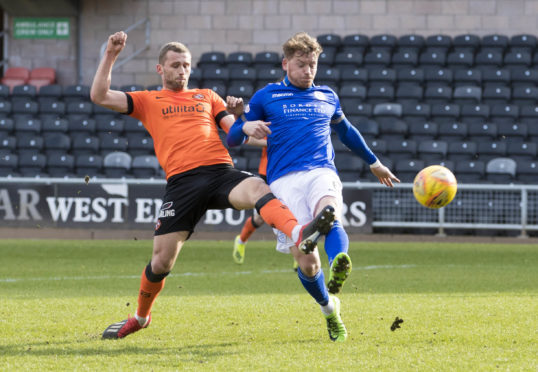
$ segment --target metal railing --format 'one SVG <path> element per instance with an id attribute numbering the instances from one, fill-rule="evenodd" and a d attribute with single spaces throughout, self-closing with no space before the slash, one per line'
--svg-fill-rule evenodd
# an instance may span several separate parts
<path id="1" fill-rule="evenodd" d="M 413 196 L 411 183 L 396 184 L 394 188 L 389 188 L 381 184 L 368 182 L 343 182 L 344 188 L 355 188 L 372 191 L 372 227 L 377 228 L 395 228 L 416 229 L 433 228 L 438 230 L 439 234 L 444 234 L 446 229 L 481 230 L 504 230 L 519 231 L 521 236 L 526 236 L 528 231 L 538 231 L 538 185 L 524 185 L 468 184 L 459 184 L 457 194 L 452 203 L 445 207 L 437 210 L 426 208 L 417 203 Z M 44 185 L 59 184 L 84 184 L 84 179 L 52 178 L 0 178 L 0 184 L 40 184 Z M 165 181 L 161 179 L 100 179 L 92 178 L 90 182 L 94 184 L 127 184 L 150 185 L 164 185 Z"/>
<path id="2" fill-rule="evenodd" d="M 143 47 L 137 49 L 131 54 L 117 61 L 116 62 L 113 67 L 113 70 L 121 66 L 126 63 L 135 58 L 150 47 L 150 40 L 151 26 L 149 18 L 144 18 L 126 28 L 123 32 L 127 33 L 143 25 L 145 26 L 145 43 Z M 100 52 L 101 59 L 105 53 L 108 40 L 101 45 Z"/>
<path id="3" fill-rule="evenodd" d="M 514 184 L 506 185 L 484 184 L 459 184 L 456 197 L 448 206 L 436 210 L 423 207 L 414 199 L 411 183 L 398 184 L 391 189 L 377 183 L 354 183 L 346 182 L 344 187 L 372 190 L 373 194 L 373 227 L 414 229 L 433 228 L 438 229 L 439 234 L 444 235 L 446 229 L 485 230 L 513 230 L 520 231 L 521 236 L 526 236 L 528 231 L 538 231 L 538 185 L 518 185 Z"/>

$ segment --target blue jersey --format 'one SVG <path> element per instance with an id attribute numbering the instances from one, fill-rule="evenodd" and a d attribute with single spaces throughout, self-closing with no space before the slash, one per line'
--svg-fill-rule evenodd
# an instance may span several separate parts
<path id="1" fill-rule="evenodd" d="M 308 170 L 319 168 L 329 168 L 337 171 L 334 162 L 334 151 L 330 137 L 331 131 L 331 122 L 338 122 L 343 115 L 338 97 L 334 91 L 326 86 L 313 86 L 307 89 L 298 88 L 292 85 L 286 77 L 282 82 L 268 85 L 254 94 L 245 110 L 245 116 L 248 121 L 259 120 L 270 122 L 269 128 L 272 132 L 267 138 L 267 152 L 268 156 L 267 173 L 268 184 L 290 172 Z"/>

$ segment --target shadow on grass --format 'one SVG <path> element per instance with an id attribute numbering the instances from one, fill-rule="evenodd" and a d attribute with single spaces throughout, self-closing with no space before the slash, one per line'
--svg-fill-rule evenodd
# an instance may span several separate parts
<path id="1" fill-rule="evenodd" d="M 241 346 L 237 343 L 221 343 L 190 345 L 185 345 L 176 347 L 156 346 L 141 346 L 122 343 L 122 340 L 102 340 L 99 338 L 95 337 L 89 340 L 41 342 L 0 346 L 0 353 L 3 357 L 18 356 L 24 355 L 25 357 L 38 356 L 89 356 L 110 357 L 130 355 L 134 356 L 138 355 L 142 356 L 159 355 L 164 356 L 171 355 L 183 357 L 195 360 L 201 359 L 206 360 L 223 356 L 239 354 L 239 352 L 228 350 Z M 88 348 L 80 344 L 86 344 L 92 341 Z M 96 342 L 99 346 L 93 346 Z"/>

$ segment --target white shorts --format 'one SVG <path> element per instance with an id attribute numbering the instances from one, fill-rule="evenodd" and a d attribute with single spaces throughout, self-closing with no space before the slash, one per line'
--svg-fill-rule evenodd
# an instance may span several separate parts
<path id="1" fill-rule="evenodd" d="M 326 196 L 331 196 L 335 198 L 338 204 L 338 210 L 340 210 L 343 202 L 342 191 L 342 184 L 336 172 L 328 168 L 317 168 L 312 170 L 295 172 L 290 173 L 272 182 L 270 186 L 272 193 L 288 207 L 297 219 L 299 224 L 305 224 L 311 221 L 314 217 L 315 210 L 320 200 Z M 290 247 L 294 245 L 293 241 L 283 233 L 276 229 L 273 230 L 277 236 L 277 244 L 276 249 L 283 253 L 290 253 Z"/>

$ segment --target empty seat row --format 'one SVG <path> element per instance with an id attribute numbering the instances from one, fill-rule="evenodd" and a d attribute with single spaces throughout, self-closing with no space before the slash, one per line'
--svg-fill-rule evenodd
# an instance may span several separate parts
<path id="1" fill-rule="evenodd" d="M 0 176 L 47 177 L 82 177 L 86 176 L 127 177 L 147 178 L 163 176 L 159 163 L 154 155 L 142 155 L 134 156 L 125 152 L 112 152 L 105 156 L 90 154 L 83 154 L 75 156 L 68 154 L 57 153 L 46 156 L 42 154 L 5 154 L 0 157 Z"/>

